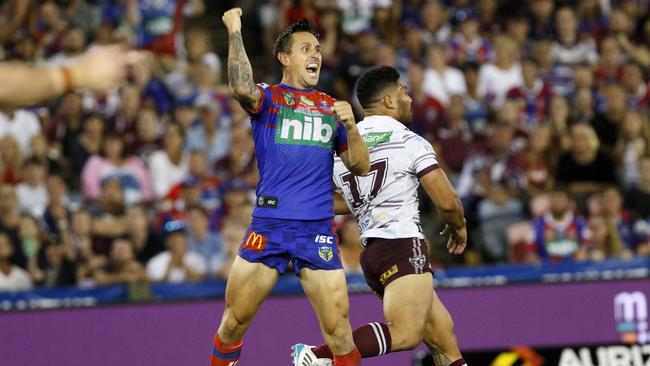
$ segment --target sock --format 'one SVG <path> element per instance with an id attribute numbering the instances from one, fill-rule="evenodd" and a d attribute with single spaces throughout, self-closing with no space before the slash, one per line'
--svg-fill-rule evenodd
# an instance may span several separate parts
<path id="1" fill-rule="evenodd" d="M 223 344 L 219 338 L 216 332 L 213 339 L 213 346 L 210 359 L 210 366 L 234 366 L 239 361 L 241 350 L 243 343 L 242 339 L 231 344 Z"/>
<path id="2" fill-rule="evenodd" d="M 449 366 L 467 366 L 467 365 L 464 359 L 462 358 L 451 363 Z"/>
<path id="3" fill-rule="evenodd" d="M 356 348 L 348 354 L 342 355 L 338 355 L 334 356 L 334 366 L 359 366 L 361 365 L 360 361 L 361 357 L 359 350 Z"/>
<path id="4" fill-rule="evenodd" d="M 387 325 L 383 323 L 378 323 L 376 322 L 363 325 L 353 331 L 353 340 L 359 351 L 362 358 L 368 358 L 390 353 L 391 349 L 391 337 L 389 329 Z M 312 350 L 318 358 L 326 358 L 333 359 L 333 355 L 329 347 L 325 344 L 317 347 Z"/>

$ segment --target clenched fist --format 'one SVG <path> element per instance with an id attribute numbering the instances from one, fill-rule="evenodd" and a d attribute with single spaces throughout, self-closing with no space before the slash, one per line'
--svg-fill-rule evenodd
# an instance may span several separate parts
<path id="1" fill-rule="evenodd" d="M 241 24 L 242 8 L 233 8 L 223 13 L 222 20 L 226 27 L 229 33 L 233 33 L 241 30 Z"/>
<path id="2" fill-rule="evenodd" d="M 339 118 L 341 122 L 347 128 L 352 126 L 356 126 L 356 124 L 353 112 L 352 107 L 348 102 L 344 101 L 335 101 L 333 105 L 333 111 Z"/>

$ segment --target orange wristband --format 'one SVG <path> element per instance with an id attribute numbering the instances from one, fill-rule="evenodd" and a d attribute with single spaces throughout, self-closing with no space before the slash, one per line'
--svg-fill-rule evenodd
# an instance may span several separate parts
<path id="1" fill-rule="evenodd" d="M 63 66 L 59 69 L 62 75 L 64 84 L 64 91 L 69 91 L 73 89 L 73 79 L 71 70 L 67 67 Z"/>

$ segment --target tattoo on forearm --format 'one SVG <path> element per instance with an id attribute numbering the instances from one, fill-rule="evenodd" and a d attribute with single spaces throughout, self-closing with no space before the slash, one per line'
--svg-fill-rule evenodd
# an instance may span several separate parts
<path id="1" fill-rule="evenodd" d="M 244 105 L 252 108 L 259 98 L 259 93 L 252 76 L 252 68 L 249 60 L 246 54 L 241 33 L 240 31 L 229 34 L 229 41 L 228 66 L 228 78 L 230 86 L 234 93 L 235 98 L 239 100 Z"/>

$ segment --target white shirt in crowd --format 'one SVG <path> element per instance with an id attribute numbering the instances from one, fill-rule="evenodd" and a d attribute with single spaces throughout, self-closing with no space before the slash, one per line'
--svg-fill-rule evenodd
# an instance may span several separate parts
<path id="1" fill-rule="evenodd" d="M 420 225 L 419 202 L 417 191 L 419 184 L 419 178 L 438 168 L 436 155 L 430 143 L 410 130 L 402 123 L 389 116 L 368 116 L 356 126 L 368 145 L 371 163 L 371 171 L 367 176 L 356 177 L 349 172 L 339 157 L 335 158 L 334 175 L 334 182 L 338 191 L 341 192 L 357 221 L 361 232 L 362 243 L 369 237 L 393 239 L 400 238 L 425 238 Z"/>
<path id="2" fill-rule="evenodd" d="M 147 276 L 152 281 L 162 281 L 172 258 L 171 252 L 166 251 L 156 255 L 150 259 L 146 266 Z M 185 266 L 189 268 L 194 272 L 205 274 L 207 271 L 207 264 L 202 256 L 194 252 L 187 252 L 183 258 Z M 185 269 L 174 267 L 171 271 L 167 282 L 177 283 L 186 281 Z"/>
<path id="3" fill-rule="evenodd" d="M 493 108 L 497 108 L 504 104 L 507 93 L 511 88 L 523 86 L 523 79 L 521 67 L 519 63 L 515 63 L 510 69 L 506 70 L 500 69 L 494 64 L 485 64 L 481 66 L 479 70 L 477 90 L 479 97 L 485 98 L 488 104 Z"/>
<path id="4" fill-rule="evenodd" d="M 31 186 L 25 183 L 21 183 L 16 186 L 16 194 L 20 210 L 24 212 L 27 212 L 33 216 L 37 217 L 41 217 L 46 210 L 49 200 L 48 194 L 45 185 Z"/>
<path id="5" fill-rule="evenodd" d="M 550 49 L 551 57 L 553 61 L 564 65 L 571 66 L 582 64 L 594 64 L 598 59 L 597 48 L 595 42 L 591 39 L 586 39 L 574 45 L 565 46 L 558 42 L 553 42 Z"/>
<path id="6" fill-rule="evenodd" d="M 189 173 L 188 160 L 188 155 L 184 153 L 178 166 L 174 164 L 169 160 L 168 156 L 164 151 L 160 150 L 152 153 L 149 159 L 148 165 L 153 183 L 155 192 L 158 198 L 165 196 L 173 186 L 187 178 Z"/>
<path id="7" fill-rule="evenodd" d="M 467 92 L 466 84 L 463 73 L 458 69 L 451 67 L 446 67 L 444 71 L 441 73 L 431 68 L 427 68 L 425 71 L 422 86 L 424 93 L 434 98 L 444 105 L 448 105 L 451 97 L 455 95 L 465 96 Z"/>
<path id="8" fill-rule="evenodd" d="M 30 142 L 33 136 L 38 134 L 41 132 L 41 128 L 39 120 L 36 114 L 28 110 L 16 109 L 12 118 L 0 112 L 0 137 L 11 136 L 16 140 L 22 154 L 27 156 L 31 153 Z"/>
<path id="9" fill-rule="evenodd" d="M 8 275 L 6 275 L 0 270 L 0 291 L 8 291 L 27 290 L 33 287 L 29 274 L 23 269 L 17 266 L 13 265 Z"/>

